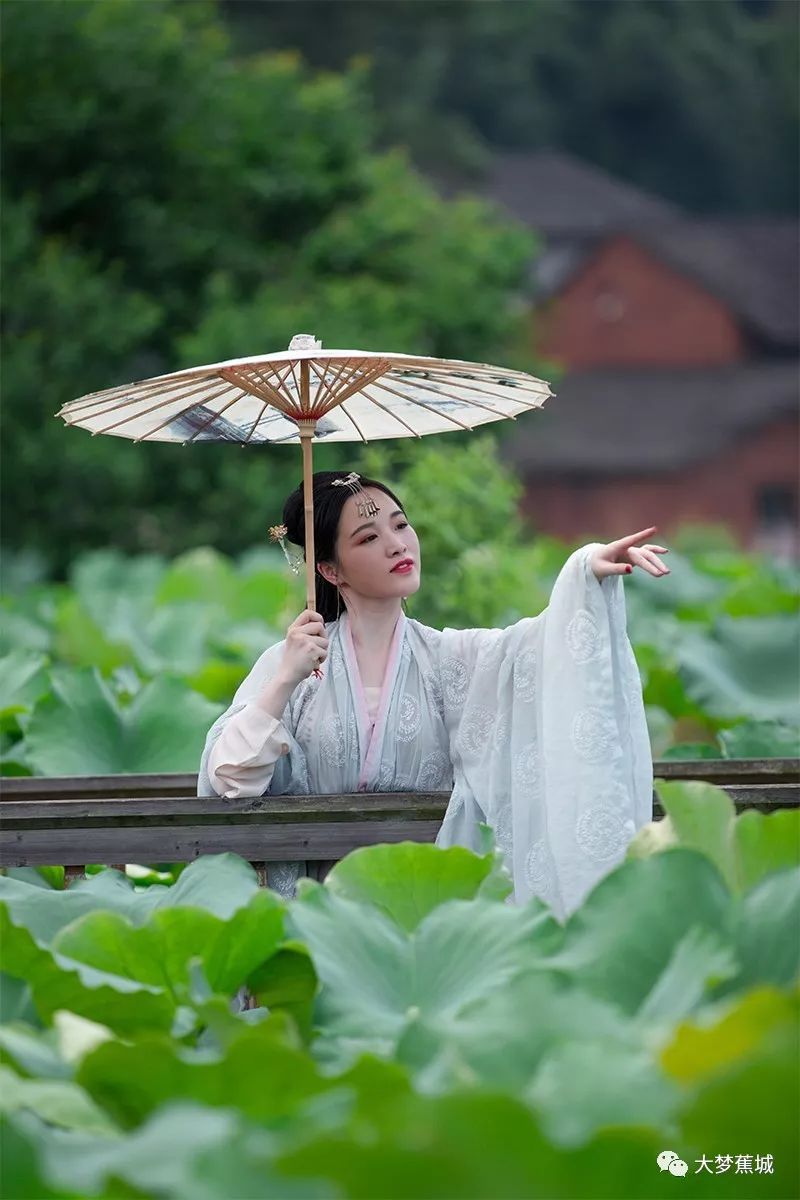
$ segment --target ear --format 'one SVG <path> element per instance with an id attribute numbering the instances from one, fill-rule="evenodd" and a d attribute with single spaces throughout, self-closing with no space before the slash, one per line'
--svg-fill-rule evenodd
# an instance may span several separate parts
<path id="1" fill-rule="evenodd" d="M 325 580 L 336 587 L 339 581 L 337 572 L 331 563 L 318 562 L 317 567 L 319 572 Z"/>

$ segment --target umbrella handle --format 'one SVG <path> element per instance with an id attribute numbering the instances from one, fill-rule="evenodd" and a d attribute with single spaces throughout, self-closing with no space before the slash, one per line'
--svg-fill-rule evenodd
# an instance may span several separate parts
<path id="1" fill-rule="evenodd" d="M 315 610 L 316 606 L 314 539 L 314 516 L 312 470 L 312 443 L 316 422 L 301 420 L 298 424 L 303 456 L 304 521 L 305 529 L 306 591 L 306 607 L 311 610 Z"/>

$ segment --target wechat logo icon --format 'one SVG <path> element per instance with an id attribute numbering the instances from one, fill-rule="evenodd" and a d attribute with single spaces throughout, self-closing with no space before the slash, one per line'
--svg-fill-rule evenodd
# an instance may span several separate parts
<path id="1" fill-rule="evenodd" d="M 673 1175 L 682 1177 L 686 1175 L 688 1171 L 688 1165 L 673 1151 L 669 1150 L 665 1150 L 658 1155 L 656 1160 L 661 1172 L 667 1170 Z"/>

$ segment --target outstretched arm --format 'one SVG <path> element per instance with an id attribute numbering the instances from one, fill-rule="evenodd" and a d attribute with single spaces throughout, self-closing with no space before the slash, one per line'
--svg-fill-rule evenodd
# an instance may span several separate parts
<path id="1" fill-rule="evenodd" d="M 653 526 L 605 545 L 598 546 L 592 555 L 590 562 L 595 577 L 600 581 L 608 575 L 631 573 L 635 564 L 657 577 L 670 573 L 658 558 L 658 554 L 669 553 L 668 548 L 650 543 L 641 546 L 637 545 L 658 529 Z"/>

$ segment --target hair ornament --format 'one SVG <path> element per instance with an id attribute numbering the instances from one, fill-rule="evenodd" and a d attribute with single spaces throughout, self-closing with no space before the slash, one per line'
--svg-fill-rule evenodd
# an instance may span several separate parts
<path id="1" fill-rule="evenodd" d="M 288 532 L 287 527 L 281 523 L 270 527 L 268 531 L 270 539 L 279 543 L 289 566 L 293 573 L 298 574 L 302 568 L 303 560 L 301 555 L 292 555 L 287 548 L 286 543 L 286 539 Z"/>
<path id="2" fill-rule="evenodd" d="M 371 497 L 364 491 L 360 475 L 351 471 L 346 477 L 333 480 L 330 485 L 347 487 L 353 495 L 363 492 L 363 499 L 357 500 L 356 509 L 359 516 L 364 517 L 377 515 L 380 510 Z"/>

